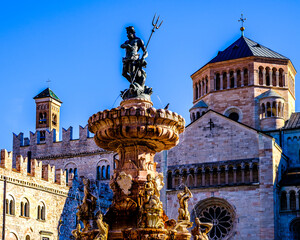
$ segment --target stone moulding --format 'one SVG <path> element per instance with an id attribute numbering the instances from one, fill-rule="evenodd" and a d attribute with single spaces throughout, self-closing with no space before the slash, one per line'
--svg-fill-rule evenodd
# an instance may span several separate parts
<path id="1" fill-rule="evenodd" d="M 140 145 L 142 140 L 145 145 L 154 151 L 159 152 L 163 150 L 167 150 L 175 146 L 179 140 L 179 134 L 184 131 L 185 121 L 183 117 L 174 112 L 162 109 L 154 109 L 156 108 L 140 105 L 142 106 L 133 106 L 129 107 L 123 106 L 109 110 L 105 110 L 97 113 L 90 117 L 88 122 L 89 130 L 95 134 L 94 139 L 97 145 L 102 148 L 108 150 L 116 150 L 119 145 L 135 145 L 138 141 Z"/>

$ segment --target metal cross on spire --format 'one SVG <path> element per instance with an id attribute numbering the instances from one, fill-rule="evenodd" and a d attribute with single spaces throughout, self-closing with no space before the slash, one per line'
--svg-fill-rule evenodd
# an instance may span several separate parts
<path id="1" fill-rule="evenodd" d="M 248 20 L 242 16 L 244 15 L 242 14 L 241 13 L 241 18 L 237 21 L 241 22 L 242 25 L 240 29 L 241 31 L 242 36 L 244 36 L 244 31 L 245 29 L 243 25 L 245 21 L 246 20 Z"/>
<path id="2" fill-rule="evenodd" d="M 46 82 L 48 83 L 48 88 L 50 88 L 50 86 L 51 80 L 49 78 Z"/>

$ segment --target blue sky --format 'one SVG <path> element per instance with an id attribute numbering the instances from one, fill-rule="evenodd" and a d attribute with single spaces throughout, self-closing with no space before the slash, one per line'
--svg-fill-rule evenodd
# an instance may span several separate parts
<path id="1" fill-rule="evenodd" d="M 146 42 L 151 32 L 151 23 L 154 13 L 160 14 L 164 22 L 161 28 L 155 34 L 148 48 L 147 84 L 153 88 L 154 92 L 152 99 L 156 108 L 161 108 L 170 102 L 170 110 L 178 112 L 189 122 L 189 109 L 192 105 L 192 82 L 189 76 L 215 56 L 219 50 L 223 50 L 240 36 L 240 24 L 237 20 L 242 12 L 247 19 L 244 35 L 290 58 L 296 69 L 300 70 L 300 36 L 299 23 L 300 1 L 278 0 L 252 1 L 240 1 L 164 0 L 123 1 L 113 0 L 27 1 L 11 1 L 0 2 L 0 125 L 0 148 L 12 149 L 12 133 L 24 132 L 25 136 L 29 136 L 29 131 L 35 131 L 35 105 L 33 97 L 48 86 L 46 80 L 51 79 L 50 87 L 63 102 L 61 110 L 61 126 L 65 128 L 73 126 L 76 139 L 79 125 L 85 126 L 88 119 L 93 113 L 116 106 L 120 103 L 119 92 L 128 87 L 128 83 L 121 75 L 122 64 L 121 59 L 125 52 L 119 47 L 126 39 L 125 26 L 134 25 L 138 35 Z M 300 86 L 297 82 L 298 77 L 296 76 L 296 98 L 300 92 Z M 296 111 L 300 111 L 300 102 L 296 100 Z"/>

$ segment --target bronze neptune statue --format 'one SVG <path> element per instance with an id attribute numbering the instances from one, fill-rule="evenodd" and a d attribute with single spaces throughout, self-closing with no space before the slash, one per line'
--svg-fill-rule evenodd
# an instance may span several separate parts
<path id="1" fill-rule="evenodd" d="M 146 74 L 143 68 L 145 68 L 148 63 L 144 60 L 148 57 L 147 47 L 154 32 L 161 26 L 162 22 L 158 25 L 159 16 L 155 24 L 154 21 L 155 15 L 152 22 L 153 27 L 152 32 L 150 36 L 146 46 L 144 44 L 143 40 L 142 40 L 136 36 L 136 32 L 133 26 L 126 27 L 127 34 L 128 40 L 125 41 L 121 46 L 122 49 L 125 49 L 126 54 L 122 61 L 123 65 L 122 75 L 130 82 L 130 87 L 122 92 L 121 93 L 123 100 L 130 98 L 144 98 L 150 100 L 149 96 L 152 94 L 152 88 L 145 86 Z M 142 49 L 143 55 L 142 53 L 141 59 L 138 52 Z"/>

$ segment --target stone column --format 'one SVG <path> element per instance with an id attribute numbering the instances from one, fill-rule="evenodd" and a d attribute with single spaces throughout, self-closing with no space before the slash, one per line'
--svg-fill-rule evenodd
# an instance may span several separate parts
<path id="1" fill-rule="evenodd" d="M 228 184 L 228 167 L 226 164 L 225 169 L 225 184 Z"/>
<path id="2" fill-rule="evenodd" d="M 205 169 L 202 169 L 202 186 L 205 186 Z"/>
<path id="3" fill-rule="evenodd" d="M 278 108 L 278 102 L 274 103 L 276 104 L 276 117 L 279 117 L 278 111 L 279 113 Z"/>
<path id="4" fill-rule="evenodd" d="M 236 177 L 236 172 L 237 168 L 235 167 L 233 167 L 233 171 L 234 177 L 233 182 L 235 185 L 237 181 L 235 180 L 237 180 Z"/>
<path id="5" fill-rule="evenodd" d="M 242 162 L 241 166 L 242 180 L 241 179 L 242 183 L 245 183 L 245 166 Z"/>
<path id="6" fill-rule="evenodd" d="M 259 85 L 259 71 L 258 69 L 254 69 L 253 76 L 253 85 Z M 248 85 L 252 85 L 251 84 L 250 69 L 248 73 L 249 74 L 248 77 Z"/>
<path id="7" fill-rule="evenodd" d="M 250 164 L 249 168 L 250 174 L 250 183 L 254 182 L 253 181 L 253 164 Z"/>
<path id="8" fill-rule="evenodd" d="M 220 90 L 223 90 L 223 74 L 220 74 Z"/>
<path id="9" fill-rule="evenodd" d="M 172 181 L 172 188 L 176 188 L 175 184 L 176 176 L 175 174 L 171 175 L 173 176 Z"/>
<path id="10" fill-rule="evenodd" d="M 279 87 L 279 71 L 276 71 L 276 86 Z"/>
<path id="11" fill-rule="evenodd" d="M 230 87 L 230 72 L 227 72 L 227 89 L 231 88 Z"/>
<path id="12" fill-rule="evenodd" d="M 283 86 L 286 87 L 288 86 L 288 80 L 287 73 L 284 73 L 283 76 Z"/>
<path id="13" fill-rule="evenodd" d="M 244 85 L 244 71 L 241 71 L 241 87 L 245 86 Z"/>
<path id="14" fill-rule="evenodd" d="M 210 186 L 213 185 L 213 169 L 210 169 L 210 173 L 209 171 L 210 177 Z"/>
<path id="15" fill-rule="evenodd" d="M 214 75 L 214 91 L 216 91 L 216 75 Z"/>
<path id="16" fill-rule="evenodd" d="M 272 72 L 273 74 L 272 69 L 269 70 L 270 86 L 274 86 L 273 85 L 272 81 L 273 82 Z"/>
<path id="17" fill-rule="evenodd" d="M 265 118 L 267 118 L 267 102 L 265 102 Z"/>
<path id="18" fill-rule="evenodd" d="M 300 196 L 300 192 L 298 190 L 298 194 L 296 191 L 296 209 L 299 210 L 300 208 L 299 204 L 300 198 L 299 200 Z"/>
<path id="19" fill-rule="evenodd" d="M 266 86 L 266 71 L 264 68 L 262 72 L 263 74 L 263 86 Z"/>
<path id="20" fill-rule="evenodd" d="M 288 192 L 286 196 L 287 198 L 287 210 L 290 210 L 290 195 Z"/>
<path id="21" fill-rule="evenodd" d="M 197 180 L 198 176 L 197 172 L 194 172 L 194 187 L 197 187 L 198 185 L 198 181 Z"/>
<path id="22" fill-rule="evenodd" d="M 237 72 L 234 72 L 234 88 L 238 87 L 237 86 Z"/>

